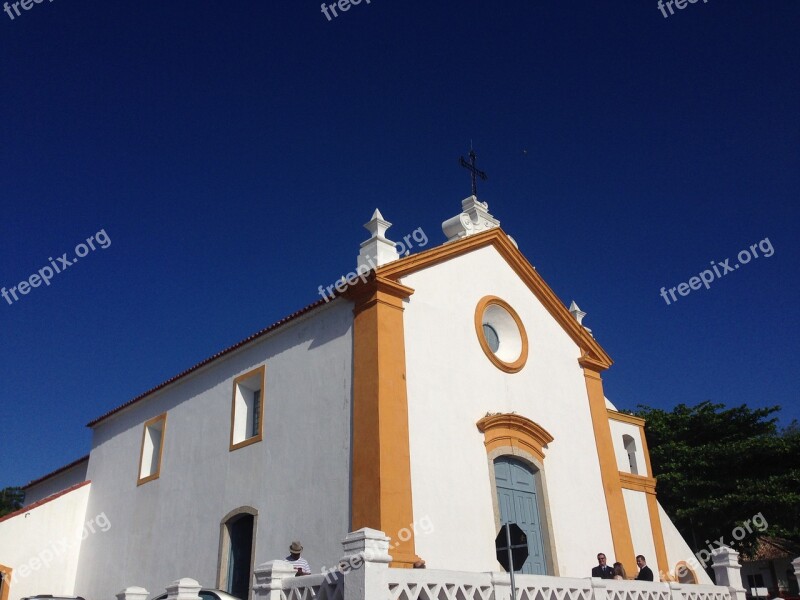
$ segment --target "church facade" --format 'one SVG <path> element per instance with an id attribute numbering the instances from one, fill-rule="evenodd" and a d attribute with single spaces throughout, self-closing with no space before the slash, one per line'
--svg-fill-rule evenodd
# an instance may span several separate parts
<path id="1" fill-rule="evenodd" d="M 604 396 L 602 374 L 613 361 L 581 322 L 585 313 L 562 303 L 480 201 L 473 195 L 462 201 L 462 213 L 443 223 L 446 243 L 401 259 L 385 232 L 390 225 L 376 210 L 357 261 L 369 275 L 341 281 L 335 299 L 316 302 L 90 422 L 94 438 L 89 456 L 27 486 L 28 506 L 0 521 L 1 600 L 16 600 L 34 593 L 109 598 L 132 583 L 157 591 L 180 576 L 247 598 L 256 565 L 287 555 L 290 541 L 302 540 L 305 556 L 317 573 L 337 563 L 344 534 L 367 526 L 387 533 L 394 567 L 409 567 L 422 557 L 431 569 L 483 572 L 499 570 L 493 542 L 502 523 L 515 521 L 527 535 L 530 553 L 522 572 L 565 577 L 587 577 L 599 551 L 623 563 L 628 574 L 636 573 L 635 555 L 644 554 L 657 578 L 710 583 L 703 570 L 680 569 L 694 556 L 658 503 L 642 419 L 619 412 Z"/>

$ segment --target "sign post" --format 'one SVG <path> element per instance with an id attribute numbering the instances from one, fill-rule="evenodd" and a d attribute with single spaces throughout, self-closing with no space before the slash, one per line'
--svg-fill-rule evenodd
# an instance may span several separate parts
<path id="1" fill-rule="evenodd" d="M 511 590 L 511 596 L 512 600 L 516 600 L 516 590 L 514 573 L 522 568 L 529 555 L 527 536 L 516 523 L 506 523 L 502 527 L 495 540 L 497 559 L 506 571 L 510 574 Z"/>

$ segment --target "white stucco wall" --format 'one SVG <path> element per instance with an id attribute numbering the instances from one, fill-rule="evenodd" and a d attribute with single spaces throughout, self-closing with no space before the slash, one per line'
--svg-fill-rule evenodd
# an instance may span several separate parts
<path id="1" fill-rule="evenodd" d="M 60 492 L 86 480 L 86 476 L 88 465 L 88 459 L 58 474 L 48 478 L 41 482 L 25 489 L 25 504 L 32 504 L 53 494 Z"/>
<path id="2" fill-rule="evenodd" d="M 624 445 L 623 436 L 630 435 L 634 440 L 636 448 L 635 454 L 638 471 L 638 475 L 649 476 L 644 456 L 640 428 L 631 424 L 613 420 L 609 420 L 613 443 L 619 471 L 627 473 L 631 472 L 630 466 L 626 449 Z"/>
<path id="3" fill-rule="evenodd" d="M 644 555 L 650 568 L 657 574 L 658 568 L 647 503 L 646 493 L 638 491 L 623 489 L 623 496 L 626 508 L 634 551 L 636 555 Z"/>
<path id="4" fill-rule="evenodd" d="M 352 305 L 341 298 L 294 321 L 104 421 L 95 428 L 89 471 L 93 486 L 88 512 L 105 511 L 114 526 L 109 534 L 88 538 L 82 551 L 76 592 L 88 598 L 111 598 L 125 586 L 140 585 L 154 594 L 179 577 L 193 577 L 205 586 L 216 587 L 221 521 L 230 511 L 247 505 L 259 511 L 255 547 L 256 564 L 287 556 L 290 542 L 298 538 L 305 546 L 305 555 L 315 573 L 341 556 L 341 540 L 349 530 Z M 234 377 L 266 364 L 263 441 L 229 452 L 231 404 Z M 167 417 L 160 478 L 137 487 L 137 474 L 143 422 L 166 411 Z M 131 367 L 132 378 L 148 379 Z"/>
<path id="5" fill-rule="evenodd" d="M 91 485 L 87 484 L 13 517 L 0 521 L 0 563 L 13 569 L 9 600 L 17 600 L 22 597 L 40 594 L 65 595 L 69 596 L 73 594 L 79 550 L 81 546 Z M 106 535 L 97 528 L 98 535 Z"/>
<path id="6" fill-rule="evenodd" d="M 554 529 L 558 575 L 587 577 L 599 551 L 614 553 L 583 372 L 578 363 L 579 349 L 493 247 L 489 246 L 404 277 L 400 282 L 415 290 L 404 312 L 414 519 L 429 518 L 436 531 L 416 538 L 417 553 L 426 560 L 429 568 L 481 571 L 498 570 L 493 542 L 497 532 L 494 514 L 494 498 L 483 435 L 475 425 L 488 412 L 515 412 L 541 425 L 556 439 L 545 450 L 544 468 L 548 492 L 549 515 Z M 482 352 L 474 327 L 474 313 L 480 298 L 492 294 L 505 300 L 517 311 L 527 331 L 530 346 L 527 364 L 519 373 L 508 374 L 495 367 Z"/>
<path id="7" fill-rule="evenodd" d="M 676 565 L 681 561 L 687 562 L 697 575 L 698 579 L 698 583 L 705 584 L 713 583 L 708 575 L 703 569 L 696 566 L 695 562 L 697 559 L 661 505 L 659 503 L 659 512 L 666 549 L 670 571 L 674 574 Z"/>

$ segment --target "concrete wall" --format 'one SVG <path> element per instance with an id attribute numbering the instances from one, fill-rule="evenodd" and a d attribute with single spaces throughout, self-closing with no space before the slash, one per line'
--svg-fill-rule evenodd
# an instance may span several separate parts
<path id="1" fill-rule="evenodd" d="M 0 521 L 0 563 L 13 569 L 9 600 L 17 600 L 22 597 L 40 594 L 65 595 L 69 596 L 73 594 L 78 559 L 83 537 L 88 536 L 107 535 L 100 527 L 92 527 L 94 534 L 87 527 L 85 536 L 84 531 L 87 520 L 87 504 L 90 493 L 90 484 L 86 484 L 65 494 L 13 517 Z"/>
<path id="2" fill-rule="evenodd" d="M 341 541 L 349 527 L 352 306 L 341 298 L 289 324 L 104 421 L 95 427 L 89 472 L 93 485 L 88 513 L 105 512 L 114 525 L 108 535 L 89 537 L 81 553 L 76 592 L 88 598 L 110 598 L 126 586 L 139 585 L 155 593 L 179 577 L 193 577 L 204 586 L 216 587 L 220 547 L 220 523 L 229 512 L 246 505 L 257 509 L 256 564 L 287 556 L 289 543 L 297 538 L 306 545 L 304 554 L 316 572 L 341 556 Z M 234 377 L 266 364 L 263 441 L 230 452 L 231 403 Z M 138 464 L 144 421 L 165 412 L 167 417 L 160 477 L 137 487 Z M 132 368 L 133 376 L 147 380 Z"/>
<path id="3" fill-rule="evenodd" d="M 583 372 L 578 363 L 579 349 L 493 247 L 480 249 L 402 278 L 401 283 L 416 290 L 405 308 L 406 352 L 414 520 L 429 517 L 435 530 L 432 534 L 416 536 L 417 553 L 426 560 L 429 568 L 477 571 L 498 570 L 493 542 L 497 531 L 494 509 L 496 501 L 483 437 L 475 423 L 489 412 L 515 412 L 543 426 L 555 439 L 545 450 L 544 473 L 547 486 L 548 513 L 552 523 L 557 551 L 557 572 L 562 576 L 587 577 L 599 551 L 614 554 Z M 530 346 L 527 364 L 519 373 L 508 374 L 495 367 L 481 350 L 474 327 L 475 306 L 485 295 L 497 295 L 516 309 L 527 331 Z"/>
<path id="4" fill-rule="evenodd" d="M 25 504 L 32 504 L 51 495 L 69 488 L 76 484 L 86 481 L 86 477 L 88 466 L 88 459 L 47 479 L 35 485 L 25 489 Z"/>

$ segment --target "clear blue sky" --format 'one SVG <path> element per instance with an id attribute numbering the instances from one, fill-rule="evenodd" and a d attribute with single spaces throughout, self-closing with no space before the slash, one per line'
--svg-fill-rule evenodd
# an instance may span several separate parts
<path id="1" fill-rule="evenodd" d="M 800 416 L 797 399 L 800 123 L 800 4 L 795 0 L 701 0 L 665 19 L 654 0 L 626 3 L 577 1 L 371 0 L 327 21 L 317 0 L 213 2 L 205 0 L 140 1 L 58 0 L 33 5 L 12 20 L 0 11 L 0 202 L 0 286 L 10 289 L 102 228 L 111 241 L 11 304 L 0 298 L 2 426 L 0 437 L 0 486 L 21 485 L 90 451 L 88 421 L 319 297 L 316 289 L 352 269 L 369 215 L 378 206 L 399 237 L 421 226 L 434 244 L 443 241 L 441 222 L 457 213 L 470 183 L 457 161 L 472 141 L 489 176 L 479 195 L 565 304 L 575 299 L 588 314 L 585 321 L 616 362 L 605 378 L 606 393 L 621 409 L 709 401 L 758 406 L 781 404 L 783 423 Z M 658 293 L 695 275 L 768 237 L 775 254 L 757 259 L 668 305 Z"/>

